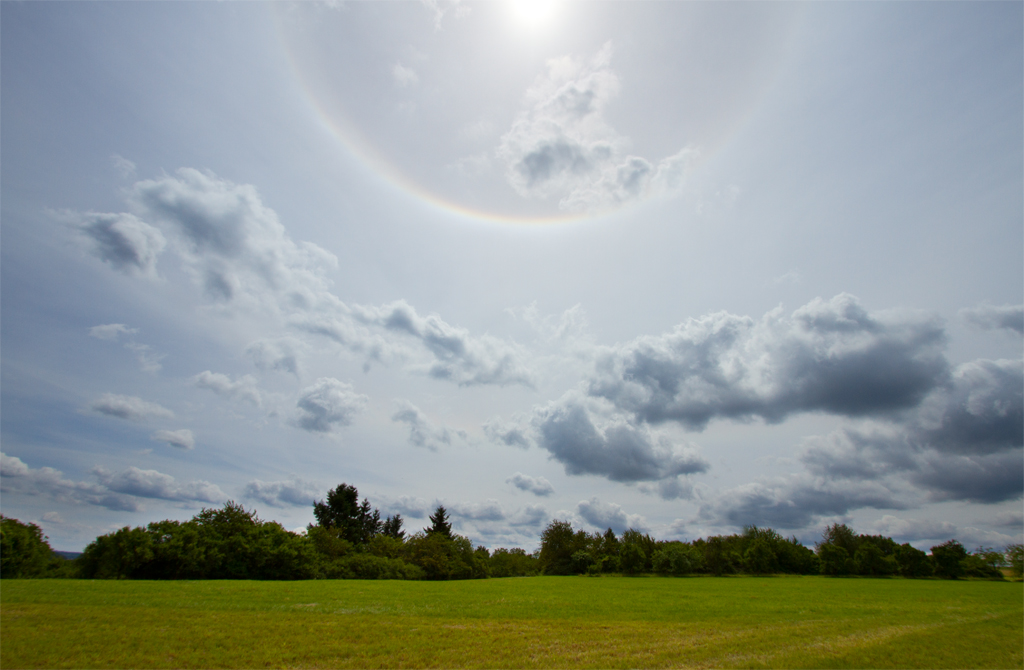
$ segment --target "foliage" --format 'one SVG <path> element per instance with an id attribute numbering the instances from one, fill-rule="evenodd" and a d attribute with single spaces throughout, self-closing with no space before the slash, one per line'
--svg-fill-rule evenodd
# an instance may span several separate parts
<path id="1" fill-rule="evenodd" d="M 424 531 L 429 535 L 434 534 L 440 535 L 449 540 L 454 539 L 451 526 L 446 509 L 439 505 L 434 512 L 429 518 L 431 522 L 431 526 Z"/>
<path id="2" fill-rule="evenodd" d="M 369 501 L 364 499 L 362 504 L 358 504 L 358 492 L 356 487 L 343 483 L 329 491 L 326 500 L 314 502 L 314 515 L 320 527 L 338 529 L 342 538 L 355 545 L 364 544 L 381 531 L 383 526 L 378 510 L 371 508 Z"/>
<path id="3" fill-rule="evenodd" d="M 71 576 L 71 569 L 68 561 L 53 553 L 46 537 L 39 526 L 33 523 L 24 523 L 18 520 L 0 515 L 0 578 L 29 578 Z"/>
<path id="4" fill-rule="evenodd" d="M 818 554 L 821 574 L 831 576 L 847 575 L 852 571 L 853 563 L 846 549 L 835 544 L 829 543 L 825 543 L 818 546 Z"/>
<path id="5" fill-rule="evenodd" d="M 303 579 L 315 576 L 315 545 L 311 540 L 285 530 L 278 523 L 261 521 L 255 514 L 232 502 L 219 509 L 204 509 L 187 523 L 167 520 L 135 528 L 126 527 L 95 539 L 76 561 L 82 577 L 101 579 Z"/>
<path id="6" fill-rule="evenodd" d="M 897 564 L 897 568 L 900 575 L 907 578 L 922 578 L 931 575 L 932 571 L 932 565 L 927 554 L 907 543 L 897 546 L 894 555 Z"/>
<path id="7" fill-rule="evenodd" d="M 1005 553 L 1006 558 L 1012 573 L 1018 579 L 1024 577 L 1024 544 L 1012 544 L 1007 546 Z"/>
<path id="8" fill-rule="evenodd" d="M 553 520 L 542 533 L 539 562 L 542 573 L 548 575 L 561 575 L 574 574 L 572 558 L 578 551 L 586 551 L 589 539 L 585 531 L 575 531 L 568 521 Z"/>
<path id="9" fill-rule="evenodd" d="M 491 553 L 489 561 L 489 571 L 491 577 L 517 577 L 538 575 L 540 571 L 539 560 L 536 555 L 528 554 L 522 548 L 498 548 Z"/>
<path id="10" fill-rule="evenodd" d="M 961 543 L 953 539 L 931 548 L 931 552 L 935 575 L 939 577 L 954 579 L 963 575 L 965 571 L 962 561 L 967 557 L 967 553 Z"/>

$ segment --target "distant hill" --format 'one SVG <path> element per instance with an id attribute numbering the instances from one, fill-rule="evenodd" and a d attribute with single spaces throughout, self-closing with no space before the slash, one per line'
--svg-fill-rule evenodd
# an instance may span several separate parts
<path id="1" fill-rule="evenodd" d="M 65 559 L 69 560 L 73 560 L 82 555 L 82 552 L 64 551 L 53 550 L 53 553 Z"/>

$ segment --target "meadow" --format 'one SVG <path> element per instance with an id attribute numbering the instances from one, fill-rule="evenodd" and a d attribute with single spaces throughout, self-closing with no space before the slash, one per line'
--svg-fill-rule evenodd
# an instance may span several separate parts
<path id="1" fill-rule="evenodd" d="M 293 582 L 217 581 L 3 580 L 0 595 L 0 663 L 3 668 L 338 667 L 735 667 L 1022 668 L 1024 662 L 1024 584 L 1007 582 L 806 577 L 635 578 L 541 577 L 437 582 L 324 580 Z"/>

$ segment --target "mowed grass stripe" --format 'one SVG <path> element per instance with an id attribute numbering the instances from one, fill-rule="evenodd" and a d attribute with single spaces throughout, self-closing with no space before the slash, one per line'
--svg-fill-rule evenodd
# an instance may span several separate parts
<path id="1" fill-rule="evenodd" d="M 607 579 L 543 578 L 417 585 L 406 582 L 139 582 L 5 581 L 0 592 L 0 665 L 5 667 L 781 667 L 1023 667 L 1024 615 L 1021 585 L 974 582 L 911 582 L 902 580 L 756 579 Z"/>

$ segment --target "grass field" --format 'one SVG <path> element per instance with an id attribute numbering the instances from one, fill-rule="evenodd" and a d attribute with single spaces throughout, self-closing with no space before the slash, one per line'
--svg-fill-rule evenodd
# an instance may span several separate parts
<path id="1" fill-rule="evenodd" d="M 266 582 L 164 582 L 53 580 L 4 580 L 0 587 L 0 668 L 218 667 L 824 667 L 1024 668 L 1024 586 L 1020 583 L 808 578 L 635 578 L 537 577 L 451 582 L 342 581 Z"/>

